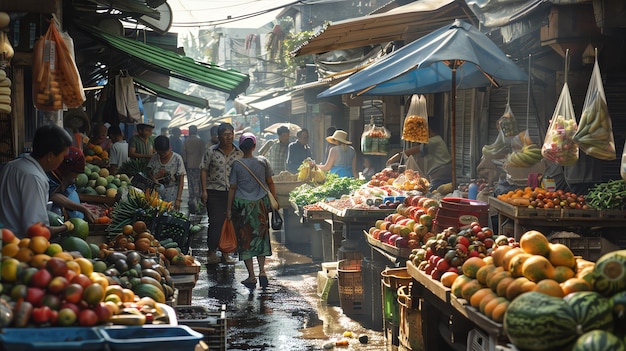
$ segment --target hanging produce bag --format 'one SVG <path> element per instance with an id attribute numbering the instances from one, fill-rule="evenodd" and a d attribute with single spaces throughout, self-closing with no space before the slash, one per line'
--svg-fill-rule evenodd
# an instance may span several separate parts
<path id="1" fill-rule="evenodd" d="M 66 33 L 60 34 L 52 20 L 45 35 L 40 37 L 36 42 L 33 49 L 33 97 L 34 105 L 38 110 L 47 111 L 54 111 L 63 109 L 63 103 L 69 108 L 77 108 L 85 101 L 85 97 L 82 85 L 74 59 L 72 41 Z"/>
<path id="2" fill-rule="evenodd" d="M 428 117 L 426 99 L 423 95 L 414 94 L 411 99 L 410 105 L 404 122 L 402 139 L 407 141 L 427 144 L 429 140 L 428 123 Z"/>
<path id="3" fill-rule="evenodd" d="M 567 82 L 565 82 L 547 131 L 542 148 L 542 156 L 547 159 L 562 166 L 567 166 L 574 165 L 578 159 L 578 147 L 574 142 L 573 138 L 577 128 L 573 107 Z"/>
<path id="4" fill-rule="evenodd" d="M 374 155 L 387 155 L 389 152 L 389 139 L 391 135 L 390 131 L 383 126 L 376 126 L 372 120 L 369 124 L 365 126 L 361 138 L 361 150 L 363 154 Z"/>
<path id="5" fill-rule="evenodd" d="M 115 98 L 119 121 L 127 123 L 142 123 L 142 118 L 137 97 L 134 86 L 134 79 L 126 71 L 122 71 L 119 75 L 115 77 Z"/>
<path id="6" fill-rule="evenodd" d="M 514 136 L 518 134 L 518 128 L 517 123 L 509 104 L 507 103 L 504 114 L 498 119 L 497 124 L 499 130 L 503 133 L 505 137 L 510 137 Z"/>
<path id="7" fill-rule="evenodd" d="M 588 88 L 578 129 L 574 136 L 574 141 L 579 147 L 584 152 L 588 155 L 603 160 L 616 160 L 616 153 L 611 120 L 609 114 L 600 71 L 596 55 L 596 59 Z"/>
<path id="8" fill-rule="evenodd" d="M 222 253 L 234 253 L 237 249 L 238 243 L 237 238 L 232 220 L 228 217 L 224 222 L 221 230 L 220 239 L 218 245 L 218 247 Z"/>

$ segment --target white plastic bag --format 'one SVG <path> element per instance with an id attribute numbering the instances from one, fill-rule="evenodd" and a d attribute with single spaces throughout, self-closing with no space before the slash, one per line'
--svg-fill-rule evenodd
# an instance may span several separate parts
<path id="1" fill-rule="evenodd" d="M 403 129 L 402 139 L 411 142 L 428 143 L 429 139 L 428 124 L 428 116 L 426 98 L 422 95 L 413 94 L 410 105 L 404 122 Z"/>
<path id="2" fill-rule="evenodd" d="M 542 148 L 542 156 L 545 158 L 562 166 L 568 166 L 573 165 L 577 162 L 579 149 L 574 142 L 573 137 L 577 130 L 577 125 L 568 85 L 569 84 L 565 83 L 553 114 Z"/>
<path id="3" fill-rule="evenodd" d="M 577 132 L 574 136 L 574 140 L 582 151 L 588 155 L 599 159 L 611 161 L 616 159 L 616 153 L 611 120 L 608 109 L 600 71 L 596 55 L 596 60 L 594 66 L 588 88 Z"/>

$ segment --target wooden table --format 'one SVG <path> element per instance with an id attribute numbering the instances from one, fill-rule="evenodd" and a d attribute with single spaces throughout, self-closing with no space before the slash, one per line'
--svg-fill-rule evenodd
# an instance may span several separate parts
<path id="1" fill-rule="evenodd" d="M 543 209 L 529 208 L 518 206 L 514 206 L 496 198 L 490 196 L 489 201 L 490 210 L 497 210 L 498 222 L 498 233 L 503 234 L 503 223 L 508 219 L 512 220 L 514 225 L 513 235 L 517 241 L 526 230 L 535 229 L 542 227 L 558 227 L 562 228 L 573 227 L 623 227 L 626 223 L 626 211 L 604 210 L 600 210 L 590 209 L 586 210 L 566 209 Z"/>
<path id="2" fill-rule="evenodd" d="M 411 293 L 414 299 L 421 299 L 422 331 L 425 350 L 469 350 L 468 344 L 468 336 L 471 332 L 476 334 L 480 333 L 489 339 L 489 349 L 493 350 L 497 343 L 504 350 L 508 342 L 503 330 L 502 324 L 492 321 L 468 304 L 465 300 L 458 298 L 452 294 L 450 289 L 443 286 L 440 282 L 433 279 L 415 266 L 411 261 L 406 262 L 408 272 L 414 280 Z"/>

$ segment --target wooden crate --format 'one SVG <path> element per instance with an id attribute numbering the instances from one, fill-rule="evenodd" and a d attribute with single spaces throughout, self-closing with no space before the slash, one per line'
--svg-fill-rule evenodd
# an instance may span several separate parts
<path id="1" fill-rule="evenodd" d="M 171 275 L 174 287 L 178 290 L 178 296 L 176 302 L 176 306 L 181 305 L 191 305 L 193 288 L 195 287 L 196 281 L 194 274 L 185 274 L 183 275 Z"/>

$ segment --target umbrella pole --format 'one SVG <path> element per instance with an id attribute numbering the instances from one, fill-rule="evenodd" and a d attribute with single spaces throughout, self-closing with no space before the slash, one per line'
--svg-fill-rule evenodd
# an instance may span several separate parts
<path id="1" fill-rule="evenodd" d="M 456 190 L 456 149 L 455 145 L 456 137 L 456 67 L 452 67 L 452 72 L 451 103 L 451 107 L 452 111 L 451 116 L 452 119 L 451 124 L 451 153 L 452 183 L 452 188 Z"/>

